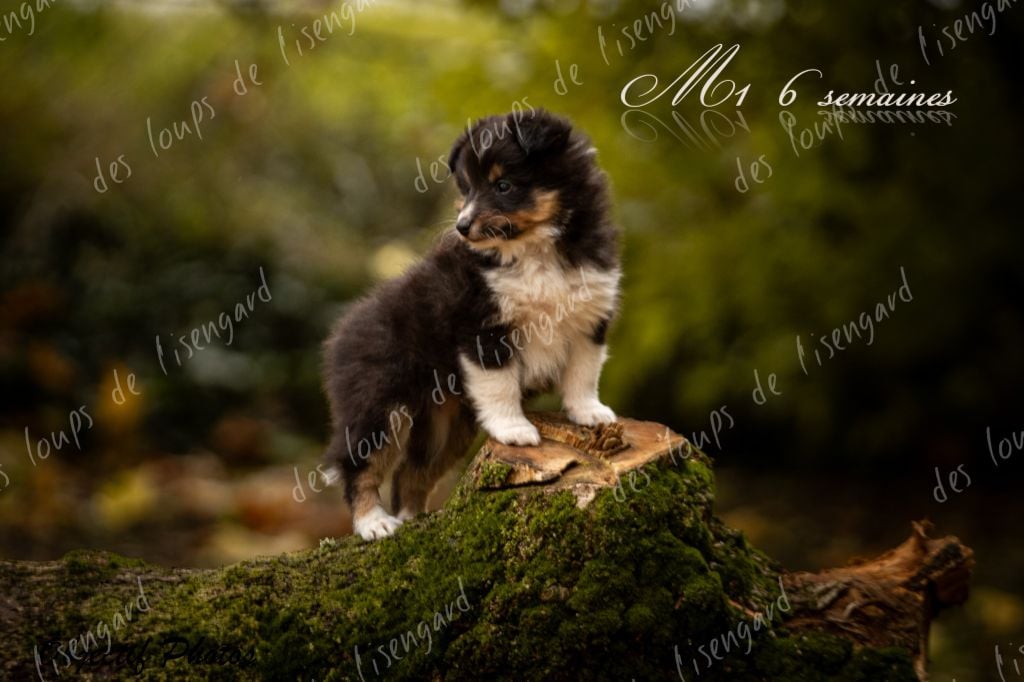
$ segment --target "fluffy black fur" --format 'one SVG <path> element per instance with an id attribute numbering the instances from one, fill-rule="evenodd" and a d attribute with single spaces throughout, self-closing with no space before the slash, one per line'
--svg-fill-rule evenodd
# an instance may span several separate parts
<path id="1" fill-rule="evenodd" d="M 359 494 L 358 479 L 381 447 L 394 443 L 404 425 L 412 428 L 405 454 L 409 466 L 428 467 L 428 425 L 440 402 L 457 401 L 460 428 L 476 433 L 474 413 L 465 396 L 458 357 L 461 352 L 492 367 L 509 356 L 497 343 L 512 331 L 505 325 L 497 324 L 498 309 L 483 272 L 506 266 L 498 249 L 481 248 L 453 229 L 446 231 L 429 254 L 400 277 L 382 285 L 350 306 L 325 344 L 325 388 L 330 401 L 334 432 L 325 455 L 328 462 L 341 470 L 349 503 Z M 589 266 L 603 271 L 618 267 L 617 234 L 608 217 L 606 180 L 594 161 L 594 151 L 587 139 L 562 118 L 540 110 L 483 118 L 456 139 L 448 163 L 466 203 L 473 202 L 479 215 L 503 216 L 486 227 L 487 236 L 511 242 L 527 233 L 538 190 L 557 192 L 557 206 L 549 221 L 562 227 L 556 250 L 571 267 Z M 511 189 L 498 192 L 488 175 L 497 163 Z M 603 345 L 608 319 L 594 326 L 593 341 Z"/>

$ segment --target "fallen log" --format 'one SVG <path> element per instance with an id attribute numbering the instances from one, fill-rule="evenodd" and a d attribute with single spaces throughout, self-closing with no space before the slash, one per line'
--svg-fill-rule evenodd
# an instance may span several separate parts
<path id="1" fill-rule="evenodd" d="M 925 680 L 929 623 L 939 610 L 965 600 L 973 553 L 955 538 L 929 539 L 926 524 L 916 524 L 908 541 L 875 560 L 819 573 L 787 573 L 713 515 L 714 484 L 710 459 L 663 425 L 626 419 L 596 430 L 577 426 L 554 414 L 530 415 L 545 439 L 539 447 L 515 448 L 488 441 L 472 461 L 443 510 L 408 521 L 394 536 L 371 544 L 354 537 L 323 541 L 318 548 L 209 570 L 164 568 L 102 552 L 73 552 L 51 563 L 0 561 L 0 674 L 3 679 L 250 679 L 305 680 L 442 679 Z"/>

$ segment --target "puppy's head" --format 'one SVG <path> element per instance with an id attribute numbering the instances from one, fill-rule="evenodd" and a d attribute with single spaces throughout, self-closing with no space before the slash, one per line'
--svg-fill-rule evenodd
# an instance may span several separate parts
<path id="1" fill-rule="evenodd" d="M 582 135 L 575 133 L 567 120 L 542 110 L 532 110 L 481 119 L 459 137 L 447 160 L 461 195 L 455 229 L 462 238 L 476 249 L 500 249 L 512 242 L 556 238 L 579 203 L 586 200 L 585 185 L 597 170 L 593 160 L 593 149 Z"/>

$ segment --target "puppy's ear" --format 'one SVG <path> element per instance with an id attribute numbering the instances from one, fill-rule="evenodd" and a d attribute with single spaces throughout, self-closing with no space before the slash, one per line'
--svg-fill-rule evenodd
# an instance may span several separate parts
<path id="1" fill-rule="evenodd" d="M 529 113 L 515 112 L 508 115 L 508 124 L 516 131 L 516 140 L 527 155 L 541 155 L 560 151 L 565 148 L 568 143 L 572 130 L 571 125 L 566 119 L 555 116 L 543 110 L 537 110 Z"/>
<path id="2" fill-rule="evenodd" d="M 447 160 L 447 165 L 450 173 L 454 176 L 456 172 L 456 167 L 459 157 L 468 141 L 468 131 L 463 131 L 461 135 L 457 138 L 452 147 Z"/>

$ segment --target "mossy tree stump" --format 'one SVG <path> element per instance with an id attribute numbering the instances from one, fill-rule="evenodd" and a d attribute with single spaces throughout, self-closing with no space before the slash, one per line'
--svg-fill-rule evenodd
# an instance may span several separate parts
<path id="1" fill-rule="evenodd" d="M 938 609 L 965 599 L 972 553 L 954 538 L 930 539 L 920 524 L 907 542 L 873 562 L 816 574 L 788 574 L 712 515 L 713 479 L 709 458 L 662 425 L 625 419 L 610 427 L 587 429 L 570 424 L 557 414 L 531 415 L 546 440 L 537 448 L 512 448 L 488 441 L 474 459 L 444 509 L 406 523 L 393 537 L 370 543 L 350 537 L 306 551 L 250 561 L 216 570 L 167 569 L 105 553 L 75 552 L 54 563 L 0 562 L 0 678 L 355 680 L 359 679 L 734 680 L 916 680 L 924 677 L 928 624 Z"/>

